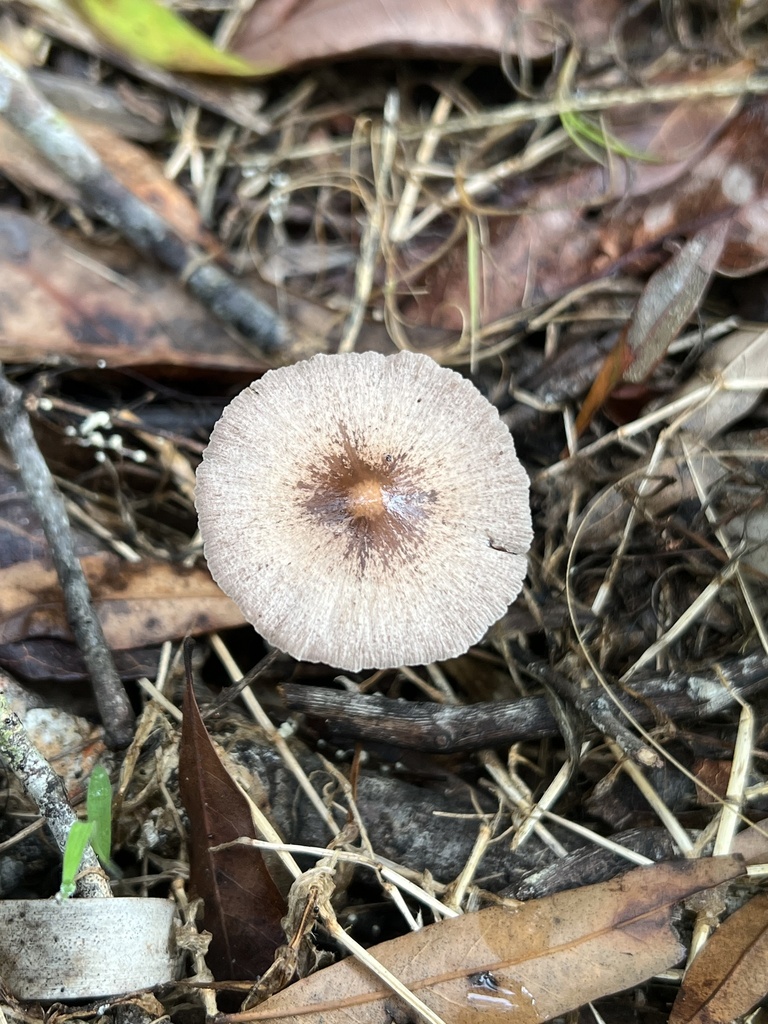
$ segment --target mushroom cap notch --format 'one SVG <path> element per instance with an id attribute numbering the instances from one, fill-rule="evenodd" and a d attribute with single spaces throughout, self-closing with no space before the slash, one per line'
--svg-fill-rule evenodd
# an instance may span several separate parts
<path id="1" fill-rule="evenodd" d="M 196 502 L 206 558 L 213 578 L 266 640 L 297 659 L 324 663 L 349 671 L 426 663 L 457 656 L 483 637 L 489 626 L 501 617 L 522 588 L 532 536 L 528 477 L 516 457 L 513 439 L 495 409 L 468 380 L 424 355 L 404 351 L 390 357 L 371 352 L 316 357 L 267 373 L 233 399 L 216 425 L 197 473 Z"/>

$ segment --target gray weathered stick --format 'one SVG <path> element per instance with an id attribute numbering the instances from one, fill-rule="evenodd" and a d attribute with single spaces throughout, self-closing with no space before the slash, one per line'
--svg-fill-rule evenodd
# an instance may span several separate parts
<path id="1" fill-rule="evenodd" d="M 27 795 L 35 802 L 46 822 L 63 856 L 70 829 L 77 819 L 69 803 L 62 780 L 32 744 L 19 717 L 12 710 L 4 694 L 0 691 L 0 756 L 18 779 Z M 80 869 L 85 872 L 77 882 L 77 893 L 83 897 L 112 897 L 111 887 L 92 849 L 88 846 L 83 856 Z"/>
<path id="2" fill-rule="evenodd" d="M 116 668 L 99 620 L 92 607 L 90 591 L 74 547 L 72 533 L 62 497 L 35 440 L 29 419 L 23 404 L 21 391 L 7 379 L 0 366 L 0 433 L 15 462 L 31 503 L 40 518 L 63 593 L 69 623 L 88 670 L 104 727 L 106 740 L 113 747 L 125 747 L 132 739 L 134 715 Z"/>
<path id="3" fill-rule="evenodd" d="M 284 327 L 274 312 L 223 270 L 210 262 L 210 258 L 198 247 L 186 242 L 152 209 L 116 180 L 104 166 L 95 151 L 82 140 L 63 117 L 38 91 L 23 69 L 0 50 L 0 112 L 77 189 L 85 209 L 114 227 L 140 251 L 152 256 L 175 273 L 191 293 L 220 319 L 233 326 L 250 342 L 266 353 L 272 353 L 284 345 Z"/>

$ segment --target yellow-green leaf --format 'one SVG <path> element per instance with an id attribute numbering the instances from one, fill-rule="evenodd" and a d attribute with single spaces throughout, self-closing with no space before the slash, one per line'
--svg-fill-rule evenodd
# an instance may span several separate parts
<path id="1" fill-rule="evenodd" d="M 117 50 L 139 60 L 150 63 L 171 71 L 206 74 L 244 76 L 256 76 L 274 73 L 279 67 L 265 64 L 255 64 L 217 49 L 206 36 L 180 17 L 154 0 L 67 0 L 70 4 L 97 34 Z"/>

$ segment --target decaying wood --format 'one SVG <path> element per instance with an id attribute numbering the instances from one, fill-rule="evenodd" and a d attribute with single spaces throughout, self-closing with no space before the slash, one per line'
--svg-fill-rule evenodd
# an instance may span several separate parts
<path id="1" fill-rule="evenodd" d="M 384 697 L 344 693 L 286 683 L 282 688 L 286 704 L 292 710 L 323 720 L 323 734 L 337 742 L 365 740 L 434 753 L 450 753 L 475 750 L 557 735 L 557 724 L 544 697 L 526 697 L 513 701 L 495 701 L 460 707 L 413 702 L 394 701 Z M 698 673 L 675 671 L 662 675 L 647 673 L 633 677 L 631 690 L 615 689 L 613 695 L 626 712 L 642 725 L 649 725 L 660 719 L 704 720 L 731 706 L 738 697 L 745 698 L 760 692 L 768 681 L 768 655 L 761 649 L 740 658 L 727 659 Z M 609 707 L 607 694 L 601 697 Z"/>

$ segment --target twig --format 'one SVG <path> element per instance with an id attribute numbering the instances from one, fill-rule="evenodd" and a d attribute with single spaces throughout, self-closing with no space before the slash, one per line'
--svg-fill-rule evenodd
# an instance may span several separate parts
<path id="1" fill-rule="evenodd" d="M 558 735 L 558 725 L 544 697 L 532 696 L 506 701 L 492 701 L 457 707 L 409 701 L 397 701 L 379 695 L 356 695 L 331 691 L 326 688 L 287 683 L 281 686 L 287 708 L 323 720 L 324 735 L 340 742 L 370 739 L 425 753 L 453 753 L 495 747 Z M 736 700 L 764 689 L 768 668 L 768 656 L 760 649 L 740 657 L 722 660 L 702 671 L 678 671 L 659 673 L 643 673 L 633 678 L 631 693 L 616 687 L 614 696 L 637 723 L 654 725 L 659 715 L 677 719 L 701 720 L 719 714 Z"/>
<path id="2" fill-rule="evenodd" d="M 0 754 L 21 784 L 26 794 L 34 801 L 45 820 L 59 849 L 63 855 L 70 829 L 77 819 L 68 801 L 63 782 L 32 744 L 19 717 L 11 708 L 4 694 L 0 693 Z M 77 894 L 82 897 L 108 897 L 112 895 L 109 884 L 92 849 L 87 845 L 80 867 L 81 875 L 77 881 Z"/>
<path id="3" fill-rule="evenodd" d="M 200 248 L 184 241 L 156 212 L 116 180 L 102 163 L 96 152 L 82 140 L 55 108 L 37 91 L 28 75 L 4 53 L 0 52 L 0 113 L 78 190 L 82 204 L 90 213 L 114 227 L 141 252 L 152 256 L 175 273 L 191 293 L 218 318 L 234 327 L 250 342 L 267 354 L 280 349 L 285 342 L 283 326 L 274 312 L 221 269 L 210 262 L 210 257 Z"/>
<path id="4" fill-rule="evenodd" d="M 584 715 L 599 732 L 617 742 L 626 755 L 642 765 L 658 768 L 663 766 L 662 758 L 635 735 L 608 698 L 599 682 L 574 664 L 571 672 L 558 671 L 545 663 L 535 663 L 529 667 L 533 675 L 547 685 Z"/>
<path id="5" fill-rule="evenodd" d="M 68 621 L 89 673 L 108 744 L 116 748 L 124 747 L 131 741 L 134 716 L 103 633 L 102 626 L 93 609 L 88 584 L 75 551 L 71 529 L 62 497 L 35 440 L 20 390 L 7 379 L 0 365 L 0 432 L 15 462 L 31 503 L 40 519 L 63 593 Z"/>

